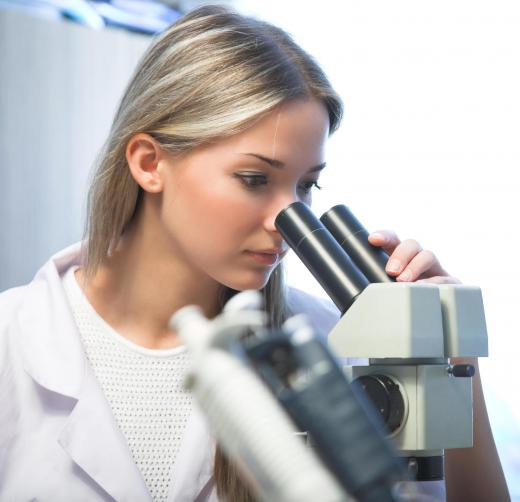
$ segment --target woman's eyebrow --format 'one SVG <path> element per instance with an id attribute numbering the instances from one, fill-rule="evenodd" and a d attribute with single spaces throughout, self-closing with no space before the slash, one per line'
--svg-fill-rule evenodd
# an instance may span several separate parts
<path id="1" fill-rule="evenodd" d="M 252 156 L 256 158 L 265 162 L 272 167 L 279 169 L 285 168 L 285 164 L 281 161 L 276 159 L 269 158 L 265 156 L 259 154 L 253 153 L 245 153 L 244 155 Z M 314 172 L 322 170 L 326 165 L 325 161 L 320 164 L 309 169 L 309 172 Z"/>

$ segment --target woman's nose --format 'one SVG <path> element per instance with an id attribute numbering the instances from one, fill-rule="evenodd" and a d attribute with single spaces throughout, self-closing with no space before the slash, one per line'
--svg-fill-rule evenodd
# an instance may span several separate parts
<path id="1" fill-rule="evenodd" d="M 286 208 L 291 204 L 300 200 L 296 194 L 292 195 L 294 196 L 279 198 L 268 210 L 265 219 L 264 225 L 266 229 L 270 232 L 278 232 L 277 227 L 276 229 L 275 221 L 279 213 Z"/>

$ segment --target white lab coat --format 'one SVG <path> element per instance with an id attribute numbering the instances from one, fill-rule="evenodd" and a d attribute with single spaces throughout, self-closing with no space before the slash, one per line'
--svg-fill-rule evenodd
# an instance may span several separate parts
<path id="1" fill-rule="evenodd" d="M 97 380 L 86 360 L 80 338 L 61 283 L 61 277 L 69 267 L 80 263 L 80 246 L 76 244 L 53 256 L 29 285 L 4 292 L 0 296 L 0 502 L 38 501 L 43 502 L 117 501 L 134 502 L 150 501 L 151 497 Z M 178 502 L 217 502 L 212 479 L 214 444 L 201 413 L 195 408 L 190 417 L 173 469 L 171 486 L 168 500 Z M 325 336 L 338 319 L 338 312 L 328 303 L 293 289 L 289 303 L 293 312 L 306 312 L 311 318 L 318 333 Z"/>

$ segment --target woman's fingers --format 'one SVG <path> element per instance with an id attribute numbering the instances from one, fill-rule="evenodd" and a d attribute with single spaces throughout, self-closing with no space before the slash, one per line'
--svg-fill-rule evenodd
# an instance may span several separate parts
<path id="1" fill-rule="evenodd" d="M 368 239 L 371 244 L 382 248 L 386 253 L 391 254 L 400 243 L 400 240 L 395 232 L 388 230 L 379 230 L 370 234 Z"/>
<path id="2" fill-rule="evenodd" d="M 426 250 L 422 250 L 419 246 L 419 251 L 410 260 L 400 272 L 396 279 L 397 281 L 404 282 L 411 282 L 433 276 L 442 276 L 444 272 L 433 252 Z M 417 249 L 418 244 L 414 241 L 409 244 L 407 251 L 403 251 L 403 255 L 407 258 L 411 256 L 413 252 Z M 408 255 L 404 254 L 408 251 Z"/>
<path id="3" fill-rule="evenodd" d="M 409 268 L 412 261 L 421 253 L 422 249 L 419 243 L 412 239 L 408 239 L 399 244 L 394 250 L 390 256 L 386 267 L 386 271 L 390 276 L 399 277 L 402 275 L 401 280 L 406 281 L 411 281 L 414 277 L 415 269 L 420 269 L 422 274 L 424 263 L 430 257 L 426 256 L 415 264 L 413 268 Z"/>
<path id="4" fill-rule="evenodd" d="M 415 281 L 437 283 L 435 284 L 456 283 L 461 283 L 458 279 L 450 276 L 442 267 L 434 253 L 428 250 L 423 250 L 420 244 L 415 239 L 408 239 L 401 242 L 395 232 L 388 230 L 379 230 L 369 235 L 369 242 L 373 245 L 381 247 L 390 255 L 386 268 L 388 275 L 395 277 L 398 282 L 411 282 Z"/>

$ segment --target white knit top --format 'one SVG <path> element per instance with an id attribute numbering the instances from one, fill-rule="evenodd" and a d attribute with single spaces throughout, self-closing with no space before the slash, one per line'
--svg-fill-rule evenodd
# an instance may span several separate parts
<path id="1" fill-rule="evenodd" d="M 120 335 L 101 318 L 88 301 L 75 279 L 73 266 L 63 277 L 63 285 L 81 336 L 86 355 L 100 384 L 137 465 L 151 494 L 154 501 L 166 501 L 170 488 L 171 472 L 192 408 L 192 395 L 182 386 L 191 359 L 184 347 L 162 350 L 149 349 L 136 345 Z"/>

